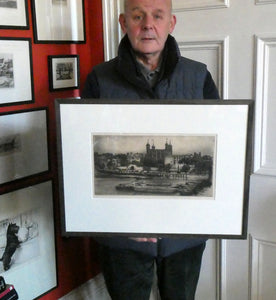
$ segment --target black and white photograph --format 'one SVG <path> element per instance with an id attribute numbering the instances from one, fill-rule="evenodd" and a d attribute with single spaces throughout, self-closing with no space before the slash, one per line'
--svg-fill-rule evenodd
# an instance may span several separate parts
<path id="1" fill-rule="evenodd" d="M 14 82 L 13 63 L 13 55 L 11 54 L 1 54 L 0 52 L 0 88 L 13 88 L 14 86 Z"/>
<path id="2" fill-rule="evenodd" d="M 29 27 L 28 12 L 28 4 L 27 0 L 0 0 L 0 29 L 28 29 Z"/>
<path id="3" fill-rule="evenodd" d="M 161 195 L 180 196 L 213 197 L 213 179 L 216 149 L 216 136 L 167 136 L 127 135 L 93 135 L 92 139 L 94 152 L 94 190 L 95 196 L 100 195 L 142 195 L 163 196 Z"/>
<path id="4" fill-rule="evenodd" d="M 27 38 L 18 38 L 0 37 L 0 106 L 3 106 L 19 104 L 26 104 L 34 102 L 33 78 L 32 65 L 32 56 L 31 39 Z"/>
<path id="5" fill-rule="evenodd" d="M 39 210 L 31 210 L 12 217 L 8 219 L 0 220 L 0 261 L 2 262 L 2 266 L 0 263 L 0 273 L 7 271 L 12 268 L 15 268 L 19 266 L 40 255 L 39 243 L 38 239 L 39 235 Z"/>
<path id="6" fill-rule="evenodd" d="M 73 63 L 69 62 L 67 63 L 57 63 L 56 66 L 56 80 L 72 80 L 74 78 L 74 74 L 73 72 L 74 70 Z"/>
<path id="7" fill-rule="evenodd" d="M 57 285 L 56 272 L 55 239 L 54 232 L 53 203 L 53 199 L 52 182 L 48 181 L 0 195 L 0 275 L 5 278 L 6 282 L 12 282 L 16 289 L 22 300 L 27 300 L 37 298 Z M 26 273 L 28 278 L 28 284 L 26 284 Z"/>
<path id="8" fill-rule="evenodd" d="M 79 88 L 79 78 L 80 74 L 79 69 L 79 55 L 57 55 L 55 56 L 48 56 L 49 81 L 49 87 L 50 91 L 61 90 L 71 89 L 75 89 Z"/>
<path id="9" fill-rule="evenodd" d="M 225 101 L 209 100 L 202 101 L 166 100 L 149 100 L 141 101 L 122 99 L 56 99 L 58 154 L 58 165 L 60 180 L 60 196 L 63 215 L 62 227 L 64 236 L 74 235 L 84 233 L 93 235 L 117 233 L 122 235 L 151 236 L 183 235 L 188 236 L 194 235 L 230 238 L 239 238 L 246 234 L 248 202 L 248 193 L 252 138 L 253 104 L 248 100 L 229 100 Z"/>
<path id="10" fill-rule="evenodd" d="M 34 0 L 31 2 L 32 8 L 34 39 L 34 43 L 55 43 L 59 44 L 64 43 L 86 43 L 85 29 L 84 6 L 84 0 L 50 0 L 48 1 Z"/>
<path id="11" fill-rule="evenodd" d="M 1 7 L 8 8 L 12 8 L 16 9 L 17 7 L 17 0 L 0 0 L 0 9 Z"/>
<path id="12" fill-rule="evenodd" d="M 0 167 L 1 171 L 0 176 L 0 186 L 13 181 L 48 171 L 49 167 L 48 150 L 48 113 L 46 108 L 38 108 L 40 109 L 24 110 L 15 112 L 1 113 L 0 116 L 0 125 L 1 129 L 0 134 Z"/>
<path id="13" fill-rule="evenodd" d="M 3 155 L 8 155 L 13 154 L 22 150 L 21 147 L 21 137 L 19 134 L 15 134 L 13 135 L 12 135 L 0 137 L 0 156 Z"/>

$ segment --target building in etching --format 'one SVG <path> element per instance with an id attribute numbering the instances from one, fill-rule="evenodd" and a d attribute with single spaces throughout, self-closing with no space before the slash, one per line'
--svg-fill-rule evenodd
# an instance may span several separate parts
<path id="1" fill-rule="evenodd" d="M 144 159 L 144 165 L 153 166 L 157 166 L 157 165 L 161 166 L 165 166 L 167 164 L 172 164 L 173 162 L 173 148 L 171 142 L 166 141 L 164 149 L 156 149 L 154 142 L 150 146 L 149 141 L 148 141 L 146 145 L 146 153 Z"/>

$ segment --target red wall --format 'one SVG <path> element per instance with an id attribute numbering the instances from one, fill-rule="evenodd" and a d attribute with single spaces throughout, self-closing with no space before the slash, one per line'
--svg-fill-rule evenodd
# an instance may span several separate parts
<path id="1" fill-rule="evenodd" d="M 55 300 L 64 295 L 94 276 L 99 272 L 96 251 L 97 253 L 96 245 L 91 238 L 65 238 L 61 237 L 60 228 L 60 217 L 58 193 L 57 166 L 55 121 L 54 98 L 62 98 L 79 96 L 80 90 L 71 90 L 55 92 L 49 92 L 47 56 L 52 55 L 77 54 L 80 56 L 80 72 L 81 88 L 83 87 L 86 77 L 93 65 L 97 64 L 103 61 L 103 32 L 101 0 L 84 0 L 86 31 L 86 44 L 33 44 L 33 28 L 32 23 L 31 0 L 28 0 L 29 18 L 30 26 L 30 30 L 0 30 L 0 37 L 23 37 L 32 38 L 32 48 L 34 87 L 34 91 L 35 103 L 23 105 L 0 107 L 0 113 L 47 106 L 49 109 L 49 147 L 51 167 L 49 173 L 26 180 L 21 180 L 15 184 L 8 185 L 0 188 L 0 194 L 41 182 L 53 179 L 56 237 L 57 269 L 58 286 L 40 299 L 46 300 Z"/>

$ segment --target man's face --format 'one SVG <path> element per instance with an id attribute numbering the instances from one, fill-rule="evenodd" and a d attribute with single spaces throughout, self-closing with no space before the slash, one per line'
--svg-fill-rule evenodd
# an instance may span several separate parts
<path id="1" fill-rule="evenodd" d="M 155 55 L 159 56 L 163 49 L 168 36 L 173 30 L 175 26 L 176 20 L 175 16 L 171 14 L 171 0 L 128 0 L 126 3 L 125 13 L 120 15 L 120 19 L 119 19 L 123 32 L 127 34 L 133 49 L 140 54 L 145 55 Z"/>

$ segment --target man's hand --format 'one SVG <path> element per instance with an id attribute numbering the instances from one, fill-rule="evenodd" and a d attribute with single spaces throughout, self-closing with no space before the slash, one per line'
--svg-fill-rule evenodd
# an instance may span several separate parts
<path id="1" fill-rule="evenodd" d="M 137 242 L 148 242 L 157 243 L 157 238 L 129 238 Z"/>

